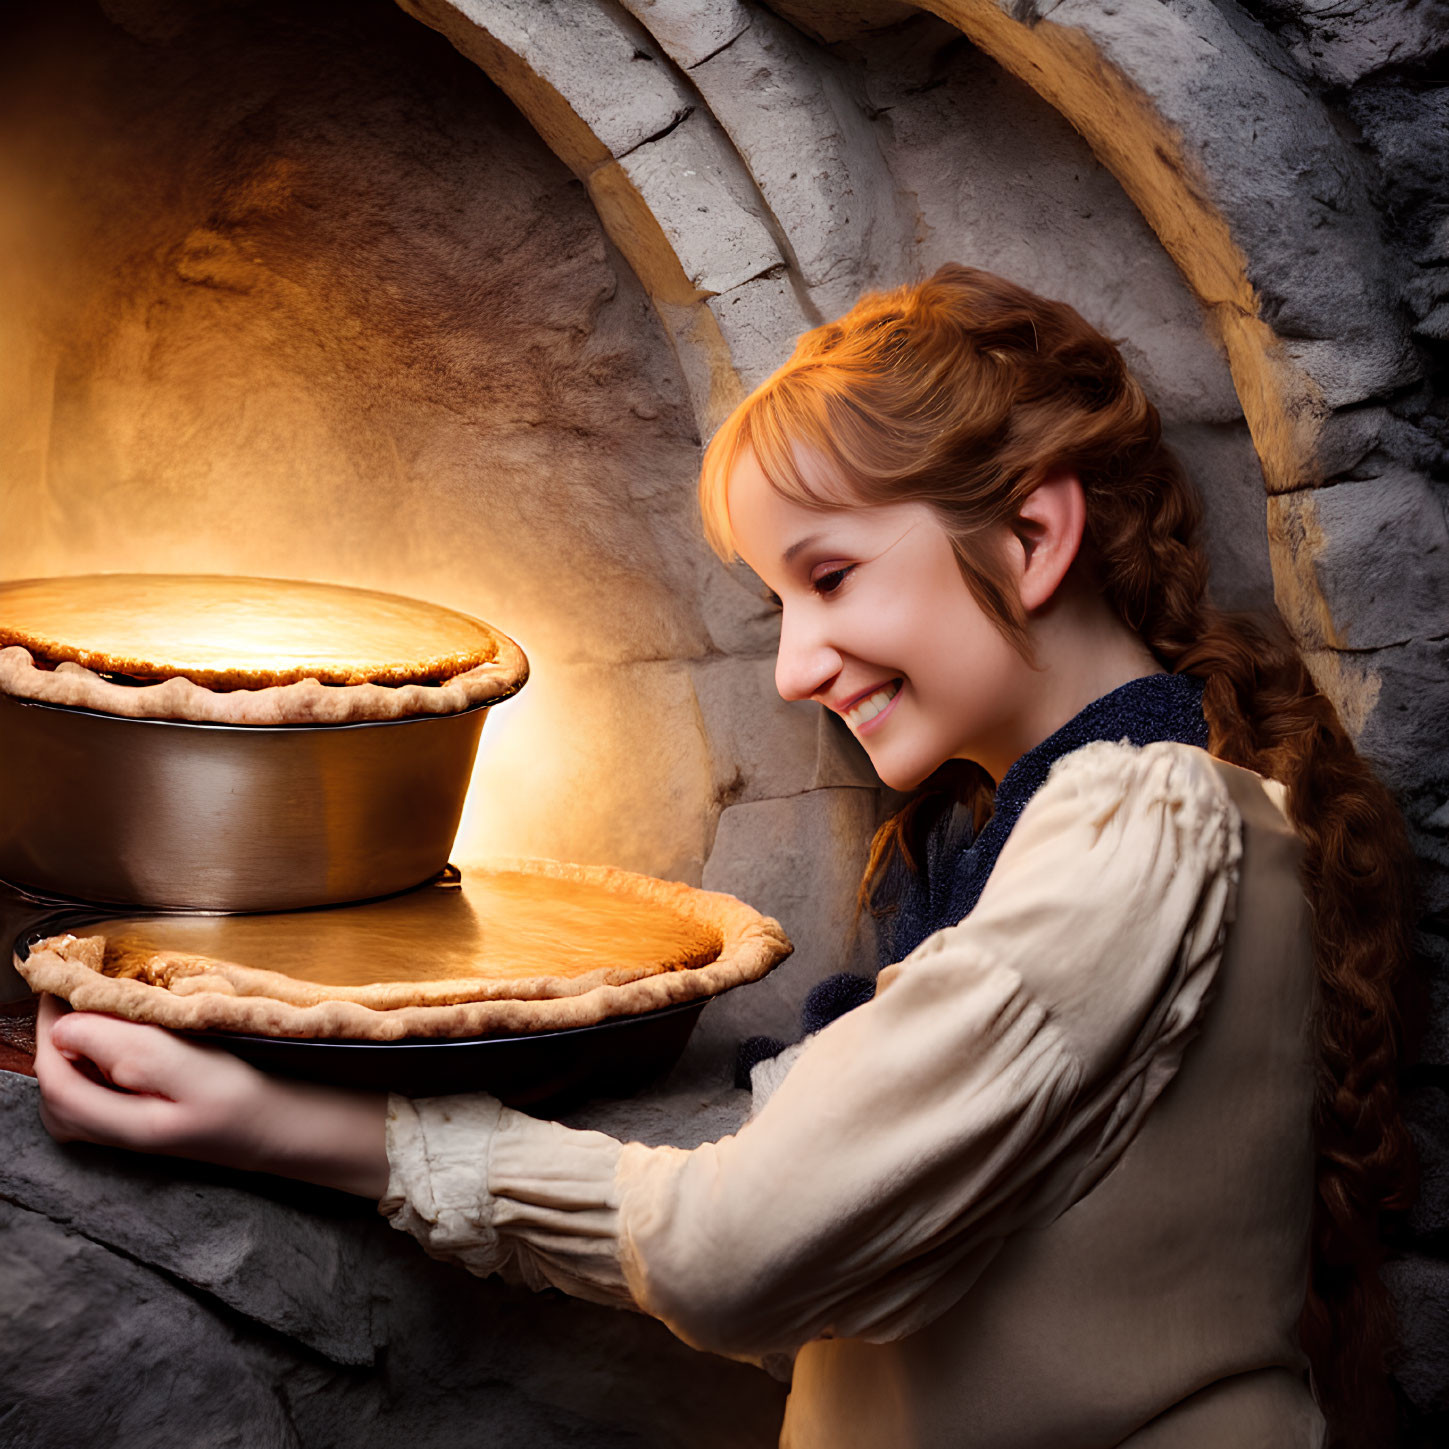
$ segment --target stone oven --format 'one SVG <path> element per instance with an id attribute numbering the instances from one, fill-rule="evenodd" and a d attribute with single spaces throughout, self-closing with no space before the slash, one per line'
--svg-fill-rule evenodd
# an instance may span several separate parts
<path id="1" fill-rule="evenodd" d="M 1427 950 L 1449 971 L 1449 685 L 1444 372 L 1449 251 L 1442 153 L 1426 139 L 1444 119 L 1442 7 L 1363 5 L 1331 21 L 1297 0 L 1019 0 L 398 0 L 22 0 L 0 22 L 0 578 L 125 568 L 308 577 L 418 595 L 495 620 L 527 648 L 534 680 L 485 733 L 455 858 L 527 854 L 614 864 L 737 894 L 783 921 L 798 951 L 772 978 L 712 1005 L 680 1069 L 646 1098 L 589 1108 L 578 1117 L 645 1140 L 689 1144 L 731 1129 L 745 1108 L 728 1080 L 735 1042 L 753 1032 L 788 1034 L 809 986 L 871 954 L 851 908 L 867 836 L 888 803 L 844 728 L 773 693 L 774 619 L 747 570 L 722 568 L 702 543 L 693 497 L 701 440 L 807 327 L 844 309 L 862 291 L 966 260 L 1068 300 L 1126 348 L 1206 500 L 1219 599 L 1280 609 L 1325 689 L 1402 799 L 1426 870 Z M 330 1198 L 50 1146 L 33 1123 L 31 1084 L 5 1074 L 0 1444 L 453 1444 L 466 1430 L 491 1443 L 619 1445 L 773 1443 L 783 1390 L 759 1371 L 692 1354 L 657 1325 L 463 1279 Z M 1427 1435 L 1449 1410 L 1442 1261 L 1449 1038 L 1441 983 L 1415 1080 L 1427 1165 L 1424 1205 L 1396 1266 L 1408 1348 L 1400 1382 Z M 56 1366 L 85 1360 L 85 1406 Z"/>

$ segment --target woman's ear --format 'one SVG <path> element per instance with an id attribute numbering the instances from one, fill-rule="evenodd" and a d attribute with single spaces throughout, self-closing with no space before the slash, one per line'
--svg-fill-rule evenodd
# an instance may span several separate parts
<path id="1" fill-rule="evenodd" d="M 1085 500 L 1083 488 L 1075 472 L 1061 471 L 1051 474 L 1024 499 L 1010 526 L 1021 550 L 1017 561 L 1019 590 L 1023 607 L 1029 612 L 1042 608 L 1054 597 L 1079 553 L 1085 527 Z"/>

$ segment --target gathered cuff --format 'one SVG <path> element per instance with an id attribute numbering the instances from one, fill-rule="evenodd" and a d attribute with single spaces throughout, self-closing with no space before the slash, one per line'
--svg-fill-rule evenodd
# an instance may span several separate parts
<path id="1" fill-rule="evenodd" d="M 616 1175 L 622 1144 L 602 1133 L 573 1129 L 508 1109 L 490 1096 L 478 1094 L 417 1100 L 391 1095 L 387 1115 L 388 1187 L 378 1209 L 395 1227 L 414 1236 L 430 1255 L 457 1262 L 480 1277 L 496 1273 L 534 1288 L 554 1286 L 579 1297 L 624 1306 L 634 1304 L 619 1267 Z"/>
<path id="2" fill-rule="evenodd" d="M 390 1094 L 386 1120 L 386 1146 L 390 1177 L 378 1210 L 393 1226 L 414 1236 L 431 1256 L 455 1260 L 481 1277 L 500 1270 L 505 1255 L 493 1226 L 493 1203 L 488 1187 L 488 1159 L 503 1106 L 495 1099 L 482 1094 L 414 1100 Z"/>

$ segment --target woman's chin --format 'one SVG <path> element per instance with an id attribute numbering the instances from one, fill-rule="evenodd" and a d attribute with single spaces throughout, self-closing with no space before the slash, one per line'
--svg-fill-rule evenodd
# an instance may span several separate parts
<path id="1" fill-rule="evenodd" d="M 902 793 L 914 790 L 926 780 L 936 767 L 934 763 L 922 765 L 918 762 L 891 758 L 889 752 L 883 751 L 878 755 L 868 749 L 872 764 L 883 785 L 894 791 Z"/>

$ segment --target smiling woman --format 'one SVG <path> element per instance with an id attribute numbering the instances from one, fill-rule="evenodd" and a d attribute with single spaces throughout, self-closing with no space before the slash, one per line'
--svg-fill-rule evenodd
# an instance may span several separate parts
<path id="1" fill-rule="evenodd" d="M 1409 867 L 1398 815 L 1278 629 L 1212 608 L 1198 529 L 1201 508 L 1162 439 L 1157 415 L 1114 347 L 1071 310 L 983 272 L 948 265 L 922 286 L 866 297 L 846 317 L 804 335 L 789 362 L 752 394 L 711 440 L 700 482 L 706 533 L 721 556 L 741 555 L 772 583 L 783 607 L 780 683 L 837 708 L 875 699 L 884 674 L 901 684 L 888 709 L 853 725 L 886 783 L 923 789 L 876 834 L 861 896 L 885 914 L 888 954 L 927 948 L 933 929 L 974 913 L 1050 764 L 1093 738 L 1180 739 L 1256 772 L 1270 784 L 1305 847 L 1301 872 L 1313 903 L 1319 1001 L 1311 1053 L 1318 1060 L 1316 1259 L 1300 1327 L 1338 1442 L 1377 1442 L 1386 1408 L 1382 1353 L 1389 1313 L 1375 1274 L 1379 1212 L 1406 1202 L 1408 1148 L 1392 1077 L 1398 1032 L 1395 990 L 1407 958 Z M 916 558 L 896 558 L 896 540 L 912 515 L 924 530 Z M 798 558 L 769 544 L 810 534 Z M 858 994 L 824 990 L 824 1012 Z M 930 686 L 915 691 L 907 658 Z M 1150 684 L 1164 670 L 1181 689 Z M 1299 1442 L 1281 1422 L 1274 1442 Z M 857 597 L 834 604 L 856 578 Z"/>

